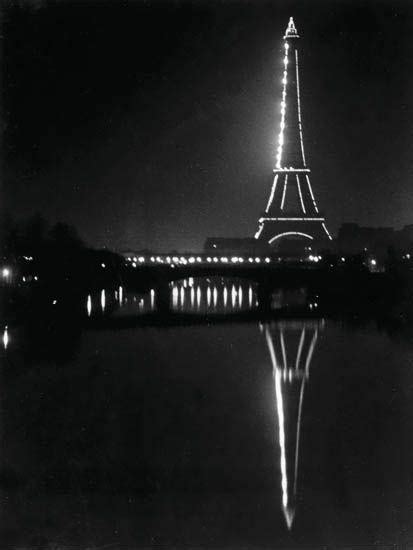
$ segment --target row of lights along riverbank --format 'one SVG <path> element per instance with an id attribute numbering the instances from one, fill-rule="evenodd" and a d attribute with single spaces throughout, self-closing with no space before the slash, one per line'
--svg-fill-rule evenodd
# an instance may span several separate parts
<path id="1" fill-rule="evenodd" d="M 245 263 L 256 264 L 264 263 L 269 264 L 272 260 L 268 257 L 252 257 L 230 256 L 208 256 L 204 257 L 198 256 L 152 256 L 148 257 L 142 256 L 130 256 L 126 258 L 126 261 L 134 267 L 144 264 L 168 264 L 172 266 L 178 265 L 219 263 L 228 264 L 241 264 Z"/>
<path id="2" fill-rule="evenodd" d="M 126 264 L 136 268 L 146 265 L 168 265 L 172 268 L 190 265 L 201 265 L 221 264 L 229 266 L 240 264 L 246 267 L 250 266 L 286 263 L 294 262 L 298 262 L 306 264 L 318 264 L 324 260 L 323 266 L 327 260 L 327 266 L 333 268 L 335 264 L 319 255 L 311 254 L 305 258 L 295 259 L 287 259 L 279 257 L 259 256 L 196 256 L 190 255 L 186 256 L 158 255 L 157 256 L 131 255 L 126 257 Z M 375 258 L 370 257 L 365 265 L 372 272 L 383 271 Z M 336 266 L 340 264 L 344 266 L 346 263 L 346 257 L 342 256 L 337 259 Z"/>

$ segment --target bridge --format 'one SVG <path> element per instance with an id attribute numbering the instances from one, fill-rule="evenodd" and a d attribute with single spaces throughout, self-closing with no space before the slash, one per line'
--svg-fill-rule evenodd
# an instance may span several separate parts
<path id="1" fill-rule="evenodd" d="M 216 257 L 217 261 L 212 257 L 206 256 L 190 257 L 183 262 L 181 257 L 177 263 L 162 258 L 141 262 L 127 261 L 123 274 L 124 283 L 130 289 L 145 291 L 151 289 L 156 297 L 156 307 L 158 311 L 169 312 L 171 305 L 171 291 L 174 283 L 190 279 L 200 279 L 207 280 L 219 278 L 246 280 L 255 284 L 259 310 L 268 310 L 271 306 L 271 295 L 276 288 L 295 288 L 306 287 L 316 291 L 322 283 L 326 268 L 312 261 L 297 263 L 286 263 L 270 257 L 261 257 L 247 258 L 243 261 L 238 257 Z"/>
<path id="2" fill-rule="evenodd" d="M 333 265 L 318 255 L 317 261 L 309 260 L 285 262 L 273 257 L 258 257 L 241 261 L 226 257 L 216 257 L 218 261 L 208 256 L 190 257 L 184 262 L 180 258 L 178 262 L 163 260 L 147 261 L 141 262 L 127 261 L 122 274 L 123 282 L 127 288 L 140 292 L 153 291 L 156 310 L 165 313 L 171 313 L 173 285 L 189 279 L 202 280 L 213 285 L 214 279 L 221 279 L 249 281 L 254 284 L 258 308 L 262 313 L 271 310 L 273 293 L 280 289 L 305 289 L 307 296 L 318 295 L 326 296 L 326 300 L 346 299 L 363 300 L 359 293 L 379 295 L 385 293 L 388 283 L 385 274 L 370 273 L 368 269 L 361 266 Z"/>

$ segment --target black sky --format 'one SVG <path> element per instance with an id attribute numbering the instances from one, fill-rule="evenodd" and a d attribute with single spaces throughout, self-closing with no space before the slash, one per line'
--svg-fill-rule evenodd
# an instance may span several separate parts
<path id="1" fill-rule="evenodd" d="M 206 236 L 252 236 L 269 192 L 279 124 L 279 105 L 281 97 L 282 36 L 290 15 L 294 17 L 301 38 L 301 93 L 306 154 L 311 168 L 314 191 L 334 233 L 344 220 L 369 225 L 401 225 L 413 222 L 413 115 L 412 102 L 413 80 L 413 6 L 408 2 L 223 2 L 120 2 L 107 3 L 31 2 L 9 3 L 2 11 L 3 59 L 2 63 L 4 207 L 17 219 L 39 211 L 52 222 L 60 219 L 76 225 L 82 237 L 92 245 L 123 249 L 148 247 L 162 250 L 200 248 Z"/>

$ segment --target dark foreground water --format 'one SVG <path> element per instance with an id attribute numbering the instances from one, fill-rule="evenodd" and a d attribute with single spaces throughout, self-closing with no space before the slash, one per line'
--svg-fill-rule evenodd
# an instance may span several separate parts
<path id="1" fill-rule="evenodd" d="M 10 328 L 3 335 L 0 379 L 1 425 L 0 484 L 0 548 L 139 548 L 158 547 L 249 548 L 392 547 L 413 545 L 413 340 L 378 329 L 373 321 L 359 326 L 319 317 L 254 322 L 210 322 L 163 327 L 108 328 L 94 322 L 82 326 Z M 214 307 L 214 289 L 198 298 L 188 285 L 183 294 L 190 299 L 185 311 Z M 122 289 L 125 312 L 151 311 L 151 298 L 127 295 Z M 239 308 L 239 285 L 227 289 L 228 309 Z M 245 287 L 241 298 L 254 308 L 254 291 Z M 224 314 L 224 290 L 217 289 L 216 308 Z M 85 311 L 102 310 L 102 296 L 96 296 L 94 310 L 85 303 Z M 170 295 L 180 309 L 181 290 Z"/>

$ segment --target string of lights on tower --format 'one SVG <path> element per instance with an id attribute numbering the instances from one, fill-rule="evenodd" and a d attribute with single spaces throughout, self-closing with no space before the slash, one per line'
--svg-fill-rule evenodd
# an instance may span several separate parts
<path id="1" fill-rule="evenodd" d="M 299 72 L 299 54 L 298 41 L 300 37 L 297 31 L 293 18 L 291 16 L 283 38 L 284 42 L 283 46 L 284 54 L 283 62 L 282 93 L 280 112 L 280 122 L 273 179 L 269 197 L 264 214 L 258 219 L 259 226 L 254 238 L 264 240 L 271 245 L 275 245 L 285 238 L 305 241 L 317 243 L 332 239 L 326 225 L 325 217 L 320 213 L 310 181 L 310 170 L 307 165 L 304 148 L 301 108 Z"/>

